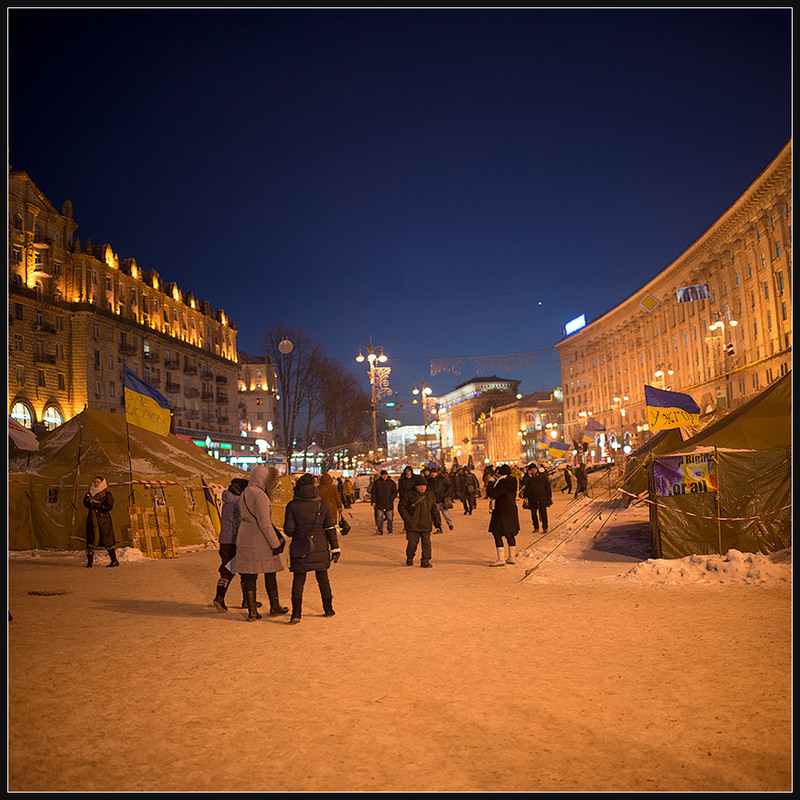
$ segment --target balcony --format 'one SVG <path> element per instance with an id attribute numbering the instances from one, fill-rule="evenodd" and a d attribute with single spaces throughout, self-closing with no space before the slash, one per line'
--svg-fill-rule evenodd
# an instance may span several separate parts
<path id="1" fill-rule="evenodd" d="M 192 366 L 185 364 L 183 370 L 184 374 L 191 375 L 198 375 L 198 369 L 196 366 Z"/>
<path id="2" fill-rule="evenodd" d="M 33 238 L 33 247 L 37 249 L 49 249 L 52 245 L 52 240 L 51 238 L 41 234 L 35 234 Z"/>
<path id="3" fill-rule="evenodd" d="M 56 364 L 56 356 L 57 355 L 39 352 L 34 354 L 33 359 L 35 363 Z"/>
<path id="4" fill-rule="evenodd" d="M 167 382 L 165 386 L 165 390 L 169 393 L 179 393 L 181 389 L 180 383 L 175 383 Z"/>
<path id="5" fill-rule="evenodd" d="M 43 321 L 33 323 L 33 330 L 53 334 L 57 333 L 55 326 L 48 322 Z"/>
<path id="6" fill-rule="evenodd" d="M 217 375 L 215 381 L 216 379 L 216 383 L 223 384 L 227 384 L 228 380 L 227 376 L 223 375 Z"/>
<path id="7" fill-rule="evenodd" d="M 217 393 L 215 400 L 216 404 L 227 405 L 228 401 L 228 396 L 224 394 Z"/>
<path id="8" fill-rule="evenodd" d="M 137 345 L 129 343 L 121 343 L 119 346 L 119 352 L 125 355 L 136 355 L 138 351 Z"/>
<path id="9" fill-rule="evenodd" d="M 184 395 L 188 398 L 196 398 L 200 396 L 200 392 L 199 389 L 194 388 L 190 388 L 185 390 Z"/>
<path id="10" fill-rule="evenodd" d="M 152 363 L 156 363 L 160 361 L 159 354 L 157 351 L 149 350 L 151 351 L 145 351 L 143 355 L 145 361 Z"/>
<path id="11" fill-rule="evenodd" d="M 185 411 L 185 418 L 190 420 L 199 419 L 200 415 L 200 410 L 194 410 L 190 409 Z"/>

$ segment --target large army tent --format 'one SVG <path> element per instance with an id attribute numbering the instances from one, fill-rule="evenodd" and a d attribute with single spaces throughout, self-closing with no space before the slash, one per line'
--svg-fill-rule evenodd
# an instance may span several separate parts
<path id="1" fill-rule="evenodd" d="M 185 546 L 215 542 L 214 507 L 208 503 L 204 483 L 219 496 L 233 477 L 247 477 L 247 473 L 209 456 L 199 448 L 172 435 L 163 436 L 133 425 L 127 426 L 123 415 L 93 410 L 86 410 L 40 439 L 40 449 L 35 452 L 12 451 L 9 460 L 9 549 L 14 550 L 46 549 L 77 550 L 84 548 L 86 511 L 82 501 L 92 479 L 98 475 L 104 476 L 115 499 L 112 517 L 118 546 L 131 546 L 133 542 L 132 519 L 140 520 L 145 512 L 170 509 L 178 545 Z"/>
<path id="2" fill-rule="evenodd" d="M 765 554 L 789 547 L 791 543 L 791 371 L 753 398 L 671 450 L 654 455 L 650 463 L 650 515 L 653 557 L 678 558 L 694 554 L 726 553 L 730 549 Z M 673 475 L 672 483 L 664 478 Z"/>

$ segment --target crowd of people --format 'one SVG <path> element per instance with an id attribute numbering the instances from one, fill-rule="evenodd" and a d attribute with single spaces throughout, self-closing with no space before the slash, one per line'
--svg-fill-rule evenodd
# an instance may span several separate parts
<path id="1" fill-rule="evenodd" d="M 443 533 L 445 523 L 453 531 L 452 512 L 457 501 L 462 504 L 464 516 L 473 514 L 479 497 L 486 496 L 490 514 L 488 530 L 494 541 L 497 557 L 489 566 L 514 565 L 520 524 L 517 500 L 529 511 L 534 532 L 548 532 L 548 508 L 553 504 L 551 478 L 545 465 L 530 464 L 524 471 L 516 466 L 485 467 L 480 482 L 469 465 L 447 470 L 430 461 L 417 473 L 407 465 L 395 482 L 386 469 L 371 478 L 362 499 L 359 479 L 303 474 L 293 484 L 293 496 L 286 506 L 282 532 L 272 522 L 272 510 L 280 489 L 280 472 L 274 467 L 257 465 L 246 478 L 235 478 L 222 494 L 221 527 L 218 540 L 220 563 L 213 607 L 226 613 L 226 594 L 235 574 L 239 574 L 242 597 L 241 608 L 248 610 L 248 622 L 261 619 L 257 597 L 258 576 L 263 574 L 270 616 L 286 615 L 290 609 L 280 604 L 277 574 L 285 569 L 282 556 L 289 538 L 288 567 L 292 574 L 290 623 L 301 622 L 306 575 L 314 571 L 326 618 L 334 616 L 332 588 L 327 570 L 341 557 L 338 535 L 350 531 L 342 512 L 360 499 L 371 504 L 377 535 L 393 534 L 396 508 L 406 540 L 406 565 L 413 566 L 419 549 L 421 568 L 432 568 L 432 535 Z M 95 548 L 107 548 L 113 566 L 118 566 L 111 515 L 113 497 L 101 475 L 95 478 L 83 502 L 88 511 L 86 525 L 87 566 L 92 567 Z M 585 466 L 570 467 L 564 466 L 565 489 L 572 493 L 572 476 L 576 481 L 575 497 L 588 491 Z"/>

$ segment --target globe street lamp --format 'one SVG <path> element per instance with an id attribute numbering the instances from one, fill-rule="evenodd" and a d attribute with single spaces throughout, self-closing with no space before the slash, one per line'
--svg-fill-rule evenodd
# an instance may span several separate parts
<path id="1" fill-rule="evenodd" d="M 369 371 L 371 390 L 372 421 L 373 425 L 373 451 L 376 455 L 378 451 L 377 438 L 376 409 L 376 363 L 382 363 L 387 361 L 387 356 L 384 354 L 382 346 L 374 346 L 370 340 L 369 346 L 358 346 L 358 354 L 355 360 L 360 363 L 366 360 L 369 362 Z"/>
<path id="2" fill-rule="evenodd" d="M 412 394 L 416 395 L 421 394 L 422 398 L 421 401 L 423 412 L 423 418 L 425 442 L 426 454 L 426 459 L 429 460 L 430 454 L 429 449 L 427 428 L 430 421 L 429 409 L 431 404 L 436 402 L 428 397 L 432 394 L 432 390 L 426 382 L 415 383 Z M 416 398 L 411 402 L 415 404 L 419 402 Z"/>

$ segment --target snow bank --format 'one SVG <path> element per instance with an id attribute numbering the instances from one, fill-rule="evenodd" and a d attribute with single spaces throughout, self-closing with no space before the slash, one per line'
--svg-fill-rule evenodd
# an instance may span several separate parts
<path id="1" fill-rule="evenodd" d="M 714 585 L 735 583 L 752 584 L 773 584 L 791 581 L 791 549 L 785 549 L 769 555 L 746 553 L 731 549 L 724 555 L 693 555 L 678 559 L 649 559 L 637 565 L 620 577 L 624 580 L 636 580 L 664 584 L 710 584 Z"/>

